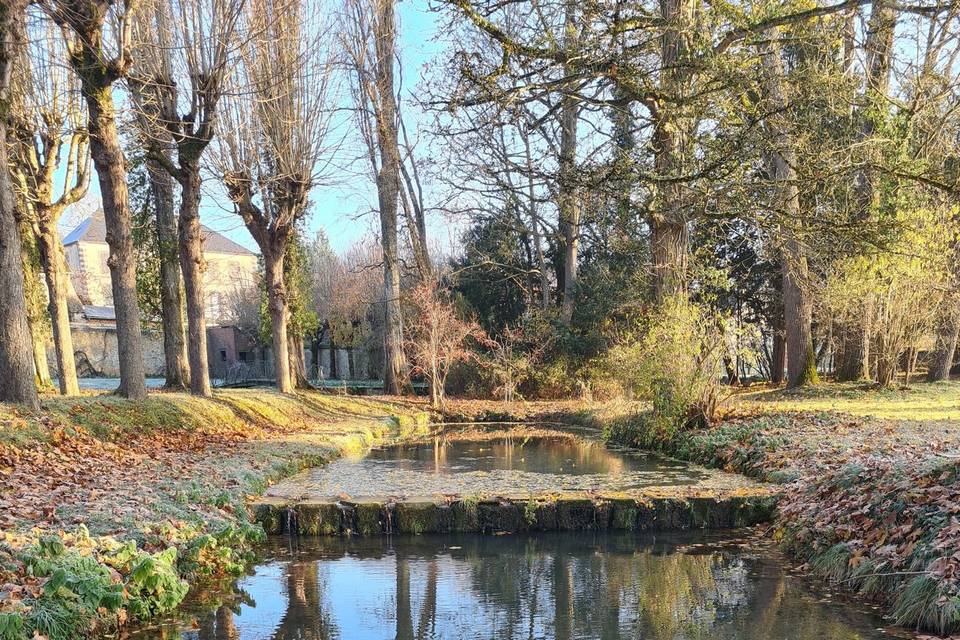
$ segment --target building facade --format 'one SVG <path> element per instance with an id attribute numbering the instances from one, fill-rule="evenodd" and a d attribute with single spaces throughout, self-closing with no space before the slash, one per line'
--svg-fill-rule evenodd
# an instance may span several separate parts
<path id="1" fill-rule="evenodd" d="M 72 284 L 80 303 L 71 323 L 79 375 L 113 377 L 119 375 L 119 355 L 117 351 L 116 330 L 109 265 L 109 247 L 106 241 L 106 225 L 102 211 L 98 212 L 79 223 L 62 241 Z M 206 263 L 204 274 L 205 312 L 208 329 L 208 345 L 213 376 L 245 356 L 244 349 L 238 349 L 232 328 L 237 319 L 239 304 L 249 304 L 251 293 L 258 285 L 258 256 L 244 247 L 206 227 L 202 227 L 204 256 Z M 145 363 L 148 375 L 162 375 L 164 370 L 162 336 L 159 331 L 144 330 Z"/>

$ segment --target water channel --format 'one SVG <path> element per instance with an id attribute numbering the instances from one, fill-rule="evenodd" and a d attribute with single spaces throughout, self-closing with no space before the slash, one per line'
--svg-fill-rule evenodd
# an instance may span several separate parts
<path id="1" fill-rule="evenodd" d="M 271 537 L 250 574 L 230 584 L 195 591 L 174 617 L 129 636 L 141 640 L 514 639 L 773 640 L 860 640 L 891 637 L 894 633 L 864 607 L 840 601 L 794 574 L 785 558 L 755 530 L 662 532 L 579 531 L 490 535 L 466 534 L 352 537 Z M 527 438 L 512 432 L 427 441 L 418 445 L 377 449 L 361 459 L 341 460 L 285 481 L 271 491 L 276 496 L 423 495 L 482 492 L 639 490 L 662 485 L 733 487 L 745 479 L 638 452 L 609 450 L 596 441 L 557 434 Z"/>

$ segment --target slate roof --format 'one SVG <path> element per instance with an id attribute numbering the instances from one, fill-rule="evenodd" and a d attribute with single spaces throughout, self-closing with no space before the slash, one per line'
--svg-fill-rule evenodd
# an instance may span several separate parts
<path id="1" fill-rule="evenodd" d="M 73 230 L 69 232 L 63 240 L 63 245 L 66 246 L 81 241 L 106 243 L 106 227 L 103 211 L 99 210 L 91 216 L 80 222 Z M 250 250 L 201 224 L 201 230 L 204 240 L 204 252 L 241 255 L 255 255 Z"/>
<path id="2" fill-rule="evenodd" d="M 114 306 L 101 306 L 83 305 L 83 315 L 90 320 L 114 320 L 116 319 Z"/>

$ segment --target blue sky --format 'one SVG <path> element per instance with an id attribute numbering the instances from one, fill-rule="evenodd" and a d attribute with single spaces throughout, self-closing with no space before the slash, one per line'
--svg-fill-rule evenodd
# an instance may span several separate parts
<path id="1" fill-rule="evenodd" d="M 325 231 L 334 249 L 339 252 L 347 249 L 361 239 L 379 229 L 379 221 L 375 213 L 376 191 L 366 166 L 359 162 L 349 163 L 358 153 L 348 143 L 343 150 L 343 159 L 337 163 L 339 167 L 325 184 L 311 192 L 311 207 L 306 216 L 307 229 L 311 236 L 320 230 Z M 438 42 L 436 14 L 429 12 L 427 3 L 423 0 L 397 3 L 400 28 L 399 44 L 404 76 L 403 87 L 405 101 L 421 81 L 423 66 L 441 51 L 443 45 Z M 205 180 L 201 216 L 202 223 L 256 252 L 257 247 L 239 217 L 235 215 L 213 179 L 207 176 Z M 92 202 L 100 203 L 99 186 L 94 175 L 87 201 L 81 209 L 89 209 Z M 419 123 L 414 105 L 404 104 L 408 129 L 415 128 Z M 350 138 L 352 123 L 344 122 L 335 135 Z M 80 214 L 79 210 L 75 215 L 66 214 L 64 223 L 73 222 Z M 446 243 L 449 238 L 439 238 Z M 437 220 L 431 226 L 436 228 Z M 62 231 L 66 233 L 71 225 Z"/>

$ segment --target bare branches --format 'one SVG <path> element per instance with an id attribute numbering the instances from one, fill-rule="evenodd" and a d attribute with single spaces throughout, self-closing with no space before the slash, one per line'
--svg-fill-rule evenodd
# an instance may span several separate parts
<path id="1" fill-rule="evenodd" d="M 36 215 L 52 218 L 49 222 L 55 225 L 64 209 L 80 200 L 87 193 L 91 172 L 88 137 L 85 125 L 85 110 L 76 77 L 59 63 L 65 53 L 63 42 L 50 24 L 34 14 L 28 14 L 26 37 L 29 45 L 15 62 L 12 104 L 10 119 L 12 138 L 16 141 L 11 158 L 22 198 L 29 204 Z M 55 184 L 60 169 L 61 183 Z"/>
<path id="2" fill-rule="evenodd" d="M 329 29 L 318 4 L 283 0 L 253 0 L 247 4 L 243 26 L 249 40 L 244 44 L 230 80 L 232 87 L 223 112 L 223 132 L 214 157 L 214 164 L 244 220 L 260 228 L 258 241 L 273 238 L 285 243 L 295 223 L 304 214 L 308 192 L 326 175 L 332 145 L 330 133 L 335 89 L 333 73 L 336 49 L 332 47 Z"/>

